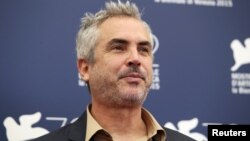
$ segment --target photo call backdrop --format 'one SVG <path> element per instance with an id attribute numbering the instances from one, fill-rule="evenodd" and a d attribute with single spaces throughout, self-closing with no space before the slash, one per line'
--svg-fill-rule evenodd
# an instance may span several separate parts
<path id="1" fill-rule="evenodd" d="M 207 141 L 207 124 L 250 124 L 250 0 L 132 0 L 142 11 L 144 20 L 148 22 L 152 29 L 154 36 L 154 63 L 153 67 L 154 77 L 150 92 L 144 105 L 158 120 L 162 126 L 168 127 L 179 131 L 199 141 Z M 31 139 L 45 134 L 74 121 L 79 117 L 89 104 L 90 98 L 86 85 L 79 78 L 76 65 L 75 40 L 80 24 L 80 18 L 87 12 L 95 12 L 104 7 L 105 1 L 99 0 L 1 0 L 0 5 L 0 120 L 0 141 L 21 141 Z"/>

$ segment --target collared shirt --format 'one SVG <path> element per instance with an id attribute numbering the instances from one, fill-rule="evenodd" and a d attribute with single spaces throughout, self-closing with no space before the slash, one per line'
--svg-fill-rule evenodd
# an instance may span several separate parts
<path id="1" fill-rule="evenodd" d="M 150 113 L 150 112 L 143 108 L 142 109 L 142 118 L 146 126 L 147 130 L 147 136 L 144 137 L 138 140 L 139 141 L 165 141 L 166 139 L 166 135 L 165 131 L 159 124 L 155 119 Z M 112 136 L 104 129 L 98 123 L 93 117 L 90 112 L 89 108 L 92 106 L 90 104 L 87 109 L 87 125 L 86 136 L 85 141 L 113 141 Z"/>

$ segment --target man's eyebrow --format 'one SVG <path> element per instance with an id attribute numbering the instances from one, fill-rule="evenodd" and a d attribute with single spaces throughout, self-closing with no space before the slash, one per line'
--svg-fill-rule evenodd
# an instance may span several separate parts
<path id="1" fill-rule="evenodd" d="M 138 45 L 147 46 L 151 48 L 152 48 L 152 44 L 148 41 L 142 41 L 138 43 Z"/>
<path id="2" fill-rule="evenodd" d="M 110 40 L 107 45 L 110 46 L 113 44 L 129 44 L 129 41 L 128 41 L 124 39 L 119 38 L 115 38 L 111 40 Z M 152 46 L 151 42 L 147 41 L 141 41 L 138 43 L 136 43 L 140 46 L 149 46 L 147 47 L 152 48 Z"/>
<path id="3" fill-rule="evenodd" d="M 108 42 L 108 45 L 111 45 L 116 43 L 123 44 L 128 44 L 128 41 L 124 39 L 116 38 L 113 39 Z"/>

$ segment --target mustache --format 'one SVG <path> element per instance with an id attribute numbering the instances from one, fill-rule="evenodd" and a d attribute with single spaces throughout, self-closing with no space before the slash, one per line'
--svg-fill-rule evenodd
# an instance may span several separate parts
<path id="1" fill-rule="evenodd" d="M 146 79 L 146 72 L 140 69 L 139 67 L 135 66 L 130 66 L 129 68 L 119 73 L 118 76 L 119 79 L 124 78 L 130 76 L 138 77 L 144 80 Z"/>

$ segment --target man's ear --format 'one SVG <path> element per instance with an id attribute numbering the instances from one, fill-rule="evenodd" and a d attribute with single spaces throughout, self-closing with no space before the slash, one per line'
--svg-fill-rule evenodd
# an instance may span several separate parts
<path id="1" fill-rule="evenodd" d="M 78 71 L 80 74 L 82 79 L 86 82 L 90 81 L 89 80 L 89 66 L 88 62 L 84 59 L 78 59 L 77 62 Z"/>

